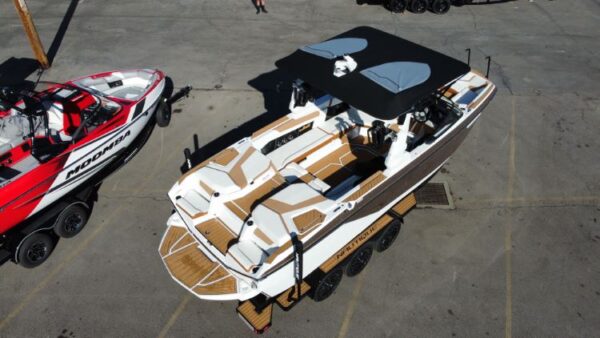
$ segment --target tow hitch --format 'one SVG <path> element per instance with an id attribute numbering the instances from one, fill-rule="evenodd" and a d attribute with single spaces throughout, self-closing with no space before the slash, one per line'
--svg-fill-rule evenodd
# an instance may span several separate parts
<path id="1" fill-rule="evenodd" d="M 159 103 L 156 112 L 156 122 L 159 127 L 167 127 L 170 123 L 172 111 L 172 104 L 180 100 L 185 97 L 188 97 L 191 90 L 192 90 L 192 86 L 189 85 L 182 88 L 168 98 L 163 97 Z"/>

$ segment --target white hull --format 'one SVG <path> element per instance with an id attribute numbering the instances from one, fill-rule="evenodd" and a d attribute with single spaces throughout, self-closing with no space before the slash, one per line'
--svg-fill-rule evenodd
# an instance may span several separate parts
<path id="1" fill-rule="evenodd" d="M 113 163 L 117 156 L 127 149 L 142 131 L 149 123 L 156 108 L 160 95 L 164 88 L 164 79 L 148 96 L 145 100 L 137 104 L 143 105 L 143 112 L 135 118 L 130 117 L 126 124 L 92 142 L 85 144 L 71 152 L 62 170 L 56 177 L 51 187 L 33 211 L 32 215 L 47 207 L 72 191 L 85 181 L 106 167 Z"/>
<path id="2" fill-rule="evenodd" d="M 251 220 L 261 224 L 258 229 L 264 229 L 257 243 L 266 243 L 264 236 L 278 222 L 278 218 L 268 218 L 257 206 L 251 216 L 241 213 L 244 195 L 253 194 L 251 185 L 240 190 L 228 188 L 227 178 L 220 178 L 202 167 L 212 168 L 212 161 L 201 165 L 182 178 L 169 192 L 177 213 L 173 214 L 167 223 L 170 227 L 182 229 L 183 234 L 179 243 L 171 243 L 170 235 L 166 234 L 161 245 L 161 254 L 173 278 L 184 287 L 200 298 L 210 300 L 246 300 L 262 294 L 272 298 L 295 285 L 293 249 L 284 233 L 282 240 L 289 244 L 279 244 L 278 250 L 262 248 L 270 253 L 266 256 L 246 243 L 248 229 L 252 226 Z M 324 185 L 329 197 L 312 208 L 324 208 L 323 221 L 315 230 L 305 234 L 301 230 L 297 230 L 305 244 L 303 259 L 303 278 L 307 277 L 332 256 L 400 201 L 431 177 L 443 164 L 462 141 L 495 92 L 495 86 L 478 75 L 471 73 L 455 85 L 457 93 L 473 82 L 484 87 L 463 106 L 461 115 L 455 122 L 439 131 L 440 135 L 430 142 L 420 144 L 409 151 L 393 142 L 386 159 L 386 169 L 370 177 L 380 178 L 377 184 L 368 187 L 362 184 L 334 193 L 341 186 L 333 187 L 316 180 L 309 183 L 312 189 L 321 189 Z M 253 147 L 260 149 L 268 146 L 272 140 L 288 131 L 280 126 L 298 122 L 288 128 L 294 129 L 306 123 L 312 125 L 313 130 L 333 128 L 310 111 L 323 109 L 319 103 L 329 100 L 319 100 L 316 105 L 309 103 L 305 106 L 292 109 L 291 118 L 280 123 L 274 123 L 272 129 L 242 140 L 228 150 L 232 155 L 216 155 L 215 162 L 230 163 L 225 167 L 218 165 L 213 167 L 235 172 L 235 166 L 243 168 L 244 164 L 236 163 L 236 159 L 247 158 L 248 168 L 262 168 L 262 160 L 246 150 Z M 309 170 L 336 148 L 335 143 L 323 143 L 309 131 L 299 137 L 307 140 L 297 144 L 317 144 L 318 149 L 298 164 L 293 163 L 294 152 L 283 153 L 284 149 L 292 148 L 293 141 L 269 153 L 270 167 L 281 168 L 282 175 L 289 175 L 290 167 Z M 211 273 L 191 284 L 186 278 L 182 278 L 177 256 L 195 247 L 200 261 L 205 259 L 215 265 L 210 268 L 226 276 L 218 282 L 212 281 Z M 268 204 L 271 199 L 289 200 L 286 204 L 275 200 L 276 204 L 291 205 L 317 198 L 312 192 L 294 187 L 296 193 L 285 193 L 286 188 L 262 203 Z M 372 200 L 388 188 L 394 195 L 378 203 L 382 207 L 364 214 Z M 275 179 L 270 168 L 264 172 L 246 180 L 258 186 Z M 224 234 L 242 233 L 232 246 L 213 234 L 219 231 Z M 294 214 L 289 209 L 279 214 L 280 220 L 290 220 L 285 212 L 291 212 L 295 223 L 299 214 L 307 210 L 305 205 Z M 396 139 L 402 140 L 403 126 L 398 126 Z M 226 292 L 224 280 L 235 280 L 235 287 L 229 285 Z M 465 94 L 455 94 L 453 100 L 460 101 Z M 215 228 L 215 224 L 227 225 L 228 229 Z M 343 117 L 347 121 L 342 128 L 353 121 L 351 117 Z M 246 222 L 237 221 L 236 215 L 246 218 Z M 221 290 L 217 294 L 211 290 L 211 285 Z M 356 212 L 360 215 L 345 219 Z"/>

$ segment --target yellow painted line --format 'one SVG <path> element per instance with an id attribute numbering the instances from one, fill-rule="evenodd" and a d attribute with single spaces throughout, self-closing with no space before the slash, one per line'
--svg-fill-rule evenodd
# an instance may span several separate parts
<path id="1" fill-rule="evenodd" d="M 512 105 L 511 123 L 510 130 L 510 134 L 509 138 L 510 142 L 509 147 L 508 175 L 508 184 L 507 199 L 510 203 L 512 201 L 514 193 L 514 185 L 516 166 L 515 162 L 516 150 L 515 138 L 516 120 L 516 114 L 515 99 L 513 96 Z"/>
<path id="2" fill-rule="evenodd" d="M 506 282 L 505 321 L 505 338 L 512 338 L 512 215 L 508 220 L 505 231 L 505 238 L 504 242 L 505 258 Z M 516 118 L 516 100 L 513 96 L 512 101 L 512 109 L 509 142 L 508 176 L 507 199 L 509 206 L 511 206 L 513 202 L 515 176 L 516 172 L 516 144 L 515 140 Z"/>
<path id="3" fill-rule="evenodd" d="M 108 221 L 96 227 L 92 234 L 79 244 L 73 252 L 69 255 L 45 277 L 35 288 L 28 293 L 26 297 L 17 304 L 8 315 L 7 314 L 1 322 L 0 320 L 0 331 L 10 323 L 30 302 L 52 279 L 54 277 L 64 269 L 64 267 L 80 254 L 99 233 L 105 228 L 109 221 Z M 109 219 L 110 221 L 122 208 L 122 204 L 114 211 Z"/>
<path id="4" fill-rule="evenodd" d="M 361 290 L 364 283 L 365 276 L 367 275 L 366 271 L 368 266 L 358 275 L 356 284 L 353 291 L 351 299 L 349 303 L 348 307 L 338 334 L 338 338 L 344 338 L 347 334 L 353 314 L 357 305 Z"/>
<path id="5" fill-rule="evenodd" d="M 511 249 L 511 245 L 512 241 L 511 234 L 512 227 L 509 221 L 506 229 L 505 244 L 505 253 L 506 257 L 505 261 L 506 277 L 506 305 L 505 314 L 506 318 L 505 323 L 505 338 L 512 338 L 512 268 Z"/>
<path id="6" fill-rule="evenodd" d="M 87 247 L 92 240 L 96 238 L 101 231 L 110 223 L 123 208 L 124 204 L 120 204 L 112 213 L 110 217 L 101 224 L 95 228 L 91 235 L 81 242 L 71 254 L 70 254 L 43 279 L 34 289 L 30 291 L 24 299 L 20 302 L 13 309 L 0 323 L 0 331 L 26 307 L 37 293 L 39 293 L 48 284 L 50 280 L 60 272 Z"/>
<path id="7" fill-rule="evenodd" d="M 187 293 L 178 306 L 175 311 L 171 316 L 168 321 L 159 333 L 158 338 L 162 338 L 166 337 L 167 334 L 170 329 L 184 310 L 189 302 L 192 298 L 192 294 L 191 293 Z"/>
<path id="8" fill-rule="evenodd" d="M 15 317 L 19 315 L 22 311 L 40 291 L 44 289 L 52 279 L 54 277 L 59 273 L 85 249 L 91 242 L 112 220 L 124 206 L 122 202 L 103 223 L 96 227 L 92 234 L 82 241 L 71 254 L 70 254 L 57 266 L 10 311 L 0 322 L 0 331 L 8 325 Z M 145 181 L 143 181 L 134 193 L 134 195 L 143 190 L 144 188 L 158 172 L 158 166 L 163 155 L 163 146 L 161 145 L 158 159 L 156 162 L 151 174 L 147 176 Z M 167 158 L 166 163 L 169 163 L 171 157 L 177 152 L 171 152 Z M 181 141 L 181 145 L 185 144 Z M 161 137 L 161 144 L 163 141 Z"/>

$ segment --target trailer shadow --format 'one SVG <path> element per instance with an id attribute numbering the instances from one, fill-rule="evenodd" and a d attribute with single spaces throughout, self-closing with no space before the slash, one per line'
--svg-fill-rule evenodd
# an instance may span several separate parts
<path id="1" fill-rule="evenodd" d="M 292 78 L 282 70 L 277 69 L 263 74 L 247 82 L 251 87 L 259 91 L 263 94 L 265 112 L 233 129 L 200 147 L 194 136 L 194 146 L 191 152 L 190 160 L 192 167 L 209 158 L 223 149 L 238 141 L 240 138 L 248 136 L 258 129 L 289 113 L 288 105 L 291 94 L 291 86 Z M 189 169 L 185 161 L 180 168 L 182 174 Z"/>
<path id="2" fill-rule="evenodd" d="M 464 4 L 466 5 L 483 5 L 494 4 L 511 2 L 518 1 L 516 0 L 480 0 L 475 2 L 469 3 Z"/>
<path id="3" fill-rule="evenodd" d="M 385 0 L 356 0 L 356 4 L 361 5 L 383 5 L 384 1 Z"/>
<path id="4" fill-rule="evenodd" d="M 452 4 L 459 7 L 465 5 L 484 5 L 511 2 L 518 1 L 516 0 L 451 0 Z M 384 5 L 384 0 L 356 0 L 356 5 Z"/>

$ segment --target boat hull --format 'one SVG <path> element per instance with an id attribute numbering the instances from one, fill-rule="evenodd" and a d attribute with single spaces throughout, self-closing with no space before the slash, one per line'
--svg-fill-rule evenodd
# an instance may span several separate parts
<path id="1" fill-rule="evenodd" d="M 93 180 L 98 181 L 100 176 L 108 176 L 107 169 L 112 168 L 118 168 L 115 163 L 128 158 L 127 153 L 129 149 L 152 121 L 154 113 L 165 87 L 165 76 L 160 72 L 156 72 L 159 76 L 141 99 L 128 105 L 127 115 L 109 123 L 109 130 L 101 135 L 81 143 L 73 145 L 63 153 L 4 186 L 0 190 L 0 234 L 4 234 L 17 228 L 31 218 L 47 209 L 63 198 L 89 182 Z"/>
<path id="2" fill-rule="evenodd" d="M 495 94 L 496 88 L 490 85 L 488 92 L 483 95 L 475 108 L 461 121 L 454 126 L 428 149 L 368 193 L 351 209 L 347 210 L 329 222 L 304 242 L 303 263 L 303 279 L 320 267 L 323 263 L 342 249 L 357 236 L 386 213 L 391 208 L 423 184 L 435 174 L 458 148 L 469 134 L 472 126 Z M 211 264 L 216 263 L 237 278 L 237 287 L 221 293 L 208 293 L 202 290 L 196 290 L 182 281 L 187 277 L 180 274 L 181 268 L 173 268 L 175 264 L 167 264 L 167 257 L 179 249 L 177 243 L 168 244 L 165 235 L 161 247 L 163 251 L 161 255 L 172 277 L 198 297 L 209 300 L 231 300 L 236 299 L 242 301 L 252 298 L 259 294 L 263 294 L 268 297 L 275 297 L 296 284 L 293 255 L 289 255 L 267 269 L 259 279 L 255 279 L 228 266 L 212 253 L 201 241 L 191 240 L 185 244 L 193 247 L 203 255 L 195 253 L 190 257 L 201 256 Z M 174 214 L 169 221 L 170 228 L 177 227 L 185 228 L 187 226 L 178 214 Z M 188 257 L 178 257 L 179 262 L 190 261 Z M 169 250 L 169 255 L 163 250 Z M 193 266 L 187 266 L 188 270 Z"/>
<path id="3" fill-rule="evenodd" d="M 481 113 L 496 93 L 497 89 L 493 88 L 480 106 L 450 132 L 435 146 L 429 149 L 420 156 L 418 160 L 414 161 L 367 194 L 352 210 L 348 210 L 332 221 L 304 244 L 304 278 L 318 268 L 322 263 L 341 249 L 350 241 L 387 212 L 391 208 L 433 176 L 459 147 L 467 137 L 475 120 L 479 118 Z M 258 290 L 267 295 L 273 297 L 281 293 L 295 284 L 294 273 L 294 263 L 290 258 L 270 268 L 262 280 L 258 282 Z"/>

